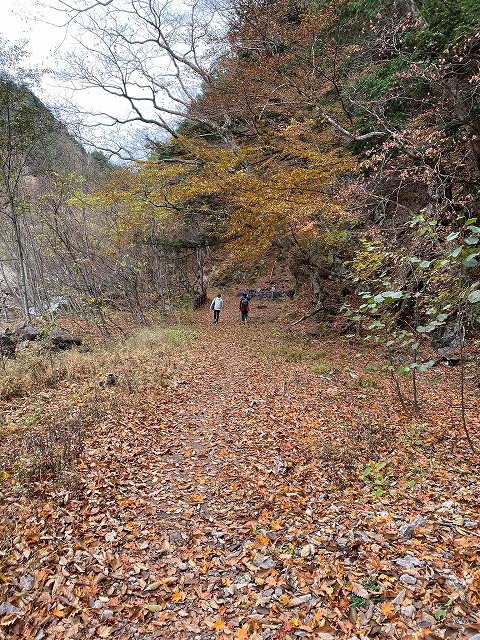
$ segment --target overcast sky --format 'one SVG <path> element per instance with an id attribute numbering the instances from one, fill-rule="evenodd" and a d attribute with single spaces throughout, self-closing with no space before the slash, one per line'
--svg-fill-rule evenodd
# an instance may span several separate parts
<path id="1" fill-rule="evenodd" d="M 62 65 L 62 59 L 72 42 L 66 27 L 62 26 L 61 16 L 55 11 L 41 7 L 38 0 L 0 0 L 0 36 L 11 44 L 26 40 L 25 49 L 30 55 L 22 61 L 23 66 L 44 70 L 52 69 L 60 72 Z M 63 102 L 66 98 L 72 98 L 72 93 L 59 86 L 59 81 L 51 75 L 45 74 L 41 86 L 35 86 L 35 93 L 50 105 Z"/>
<path id="2" fill-rule="evenodd" d="M 25 39 L 29 41 L 27 48 L 31 53 L 31 63 L 40 67 L 55 67 L 55 58 L 59 48 L 64 48 L 65 44 L 66 28 L 52 26 L 54 22 L 60 23 L 58 14 L 50 10 L 42 9 L 35 0 L 0 0 L 0 33 L 3 38 L 11 42 Z"/>

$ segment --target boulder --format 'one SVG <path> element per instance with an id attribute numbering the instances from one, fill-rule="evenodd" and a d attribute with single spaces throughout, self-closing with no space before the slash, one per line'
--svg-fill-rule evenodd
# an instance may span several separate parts
<path id="1" fill-rule="evenodd" d="M 468 318 L 472 326 L 476 330 L 480 330 L 480 301 L 470 304 L 467 310 Z"/>
<path id="2" fill-rule="evenodd" d="M 438 349 L 449 350 L 456 350 L 461 347 L 465 339 L 463 329 L 459 324 L 458 318 L 452 318 L 442 327 L 441 327 L 432 333 L 432 346 Z"/>
<path id="3" fill-rule="evenodd" d="M 59 349 L 65 350 L 70 349 L 74 346 L 78 346 L 82 344 L 82 340 L 79 338 L 60 329 L 56 328 L 50 332 L 50 340 L 52 344 Z"/>
<path id="4" fill-rule="evenodd" d="M 35 327 L 25 322 L 22 322 L 15 325 L 14 330 L 15 335 L 17 335 L 19 340 L 27 340 L 31 341 L 36 339 L 39 335 L 39 330 Z"/>
<path id="5" fill-rule="evenodd" d="M 262 287 L 255 290 L 246 290 L 249 298 L 255 297 L 262 300 L 267 299 L 273 300 L 282 299 L 285 297 L 283 290 L 277 290 L 275 286 L 270 287 L 272 288 Z"/>

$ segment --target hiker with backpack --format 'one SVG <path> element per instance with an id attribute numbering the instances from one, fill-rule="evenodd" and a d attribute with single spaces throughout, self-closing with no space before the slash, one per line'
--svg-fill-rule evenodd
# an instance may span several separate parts
<path id="1" fill-rule="evenodd" d="M 248 319 L 249 307 L 249 299 L 248 295 L 245 293 L 241 296 L 239 308 L 242 315 L 242 322 L 246 323 Z"/>
<path id="2" fill-rule="evenodd" d="M 223 308 L 224 304 L 222 297 L 220 293 L 218 293 L 216 297 L 212 300 L 212 302 L 210 306 L 211 310 L 213 310 L 213 321 L 216 325 L 219 322 L 220 312 Z"/>

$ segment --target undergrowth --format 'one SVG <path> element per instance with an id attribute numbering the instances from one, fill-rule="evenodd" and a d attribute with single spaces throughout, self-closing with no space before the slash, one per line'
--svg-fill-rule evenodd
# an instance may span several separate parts
<path id="1" fill-rule="evenodd" d="M 8 442 L 8 446 L 0 448 L 0 480 L 11 484 L 16 492 L 22 492 L 27 484 L 34 482 L 40 483 L 49 477 L 68 483 L 72 481 L 75 467 L 83 452 L 89 428 L 92 422 L 92 416 L 90 410 L 79 408 L 73 412 L 67 409 L 54 416 L 43 412 L 40 406 L 36 406 L 24 417 L 24 425 L 20 428 L 5 424 L 0 429 L 0 435 L 4 443 Z"/>
<path id="2" fill-rule="evenodd" d="M 156 327 L 139 329 L 123 340 L 108 340 L 91 350 L 80 347 L 67 351 L 55 352 L 47 349 L 40 343 L 32 343 L 26 348 L 18 352 L 16 359 L 5 359 L 0 370 L 0 401 L 28 395 L 41 389 L 52 388 L 62 381 L 71 383 L 86 380 L 101 382 L 106 372 L 115 374 L 115 379 L 129 388 L 139 389 L 143 386 L 162 385 L 173 375 L 175 367 L 171 357 L 183 344 L 195 338 L 196 334 L 192 329 L 180 327 Z"/>

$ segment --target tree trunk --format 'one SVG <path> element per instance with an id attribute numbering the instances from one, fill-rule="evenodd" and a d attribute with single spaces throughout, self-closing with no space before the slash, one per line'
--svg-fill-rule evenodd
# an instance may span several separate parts
<path id="1" fill-rule="evenodd" d="M 27 277 L 23 244 L 21 234 L 20 224 L 14 200 L 11 197 L 10 202 L 11 218 L 14 230 L 15 239 L 17 250 L 17 255 L 19 268 L 20 282 L 20 292 L 25 316 L 27 320 L 31 319 L 29 308 L 28 296 Z"/>

